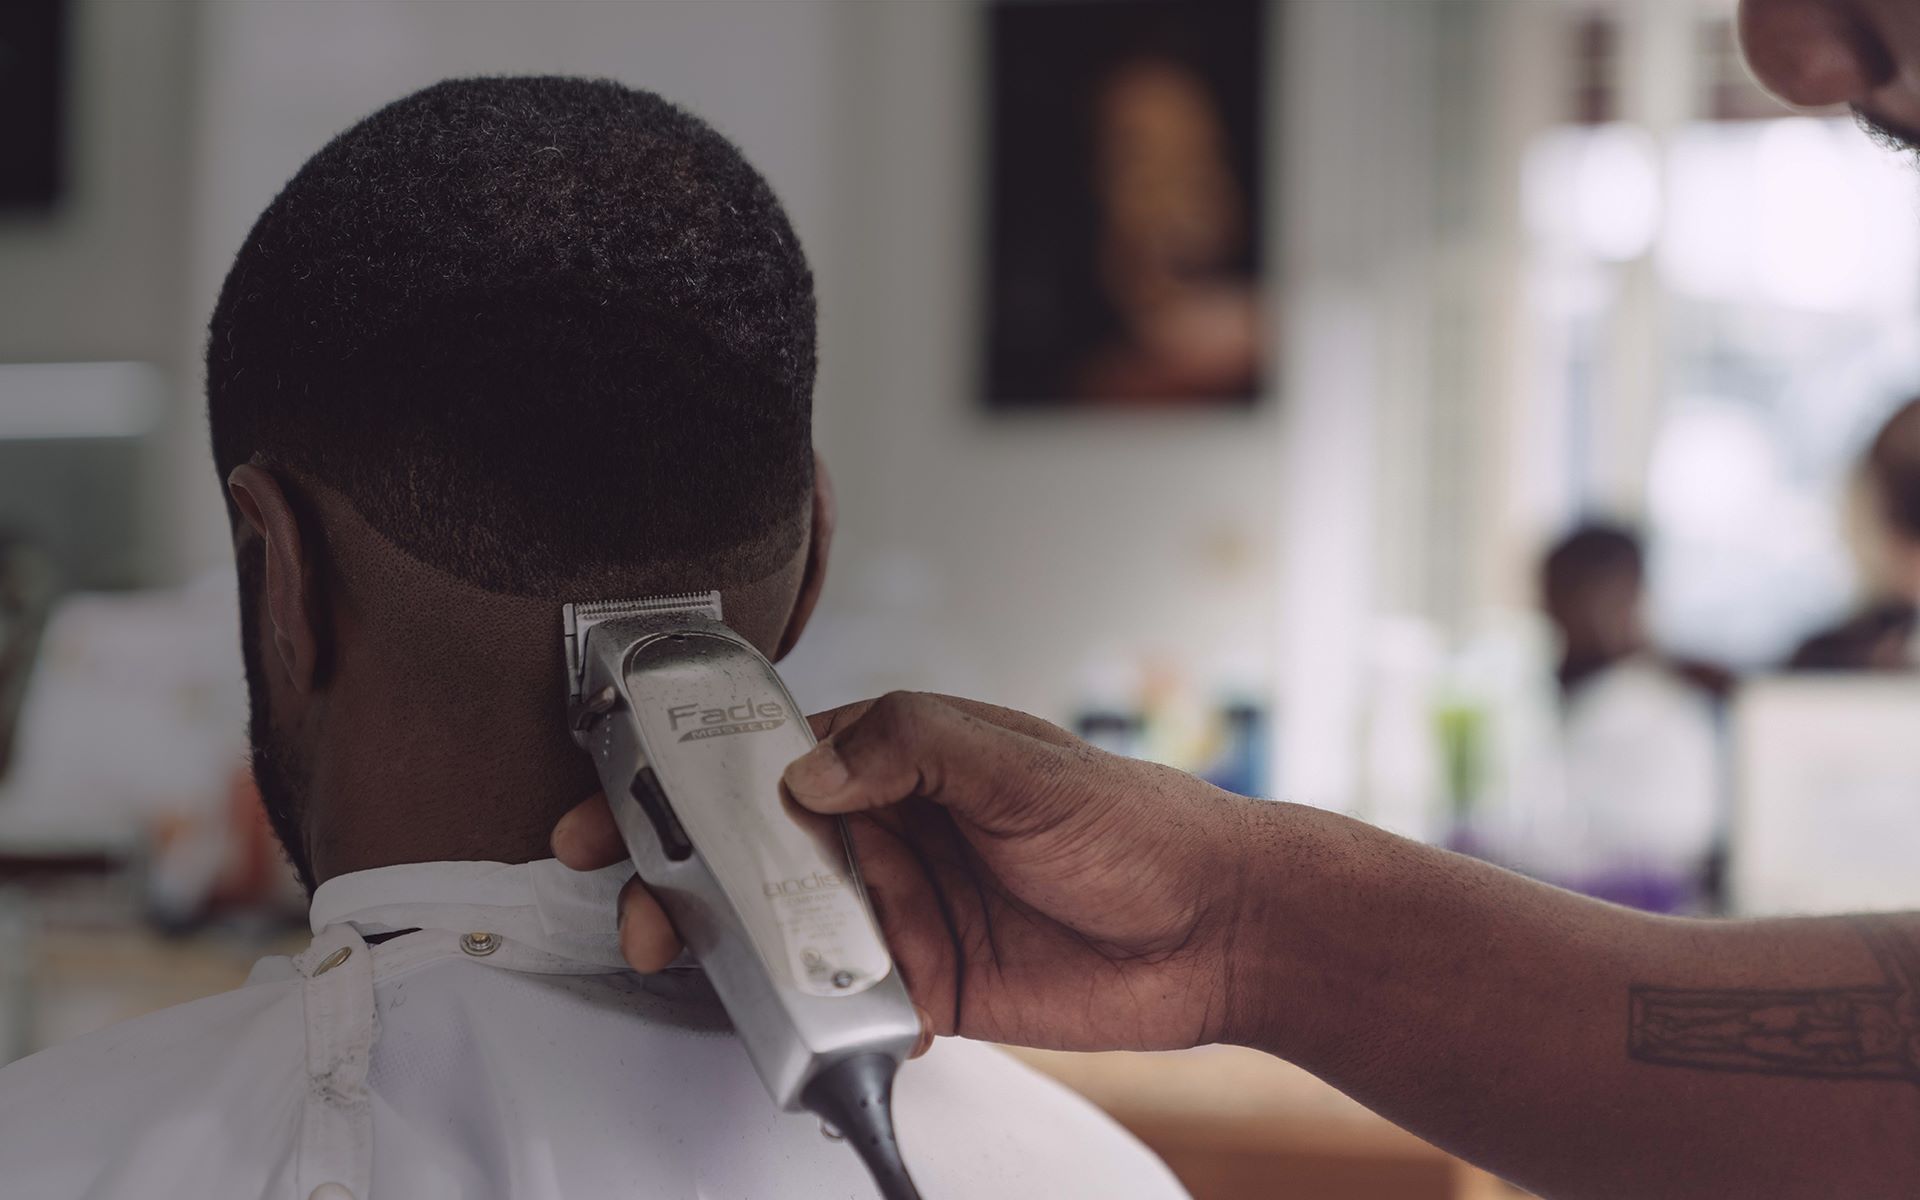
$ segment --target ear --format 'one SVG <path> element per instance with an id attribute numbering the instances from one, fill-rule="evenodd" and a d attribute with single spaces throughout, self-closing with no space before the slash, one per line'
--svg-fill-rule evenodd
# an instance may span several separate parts
<path id="1" fill-rule="evenodd" d="M 263 558 L 263 587 L 267 609 L 267 622 L 276 658 L 293 688 L 302 695 L 310 693 L 316 685 L 321 646 L 316 599 L 316 578 L 297 517 L 282 486 L 272 473 L 253 462 L 239 466 L 229 475 L 228 489 L 245 525 L 235 529 L 237 551 L 248 537 L 259 539 Z"/>
<path id="2" fill-rule="evenodd" d="M 788 654 L 797 642 L 816 606 L 824 583 L 837 513 L 831 478 L 824 461 L 816 451 L 814 458 L 814 485 L 807 557 L 798 595 L 774 657 L 776 661 Z"/>

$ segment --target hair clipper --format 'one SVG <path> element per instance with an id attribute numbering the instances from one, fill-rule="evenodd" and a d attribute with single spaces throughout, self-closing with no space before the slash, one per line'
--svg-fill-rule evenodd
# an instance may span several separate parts
<path id="1" fill-rule="evenodd" d="M 779 782 L 785 767 L 815 744 L 810 727 L 767 658 L 722 621 L 719 593 L 565 605 L 563 612 L 572 735 L 592 757 L 632 862 L 707 975 L 774 1102 L 784 1110 L 811 1109 L 843 1133 L 864 1158 L 888 1200 L 916 1197 L 894 1142 L 890 1108 L 892 1077 L 919 1037 L 919 1021 L 864 895 L 841 821 L 802 811 L 787 798 Z"/>

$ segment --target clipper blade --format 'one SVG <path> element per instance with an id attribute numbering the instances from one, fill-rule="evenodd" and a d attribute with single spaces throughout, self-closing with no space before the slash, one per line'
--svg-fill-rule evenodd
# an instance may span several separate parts
<path id="1" fill-rule="evenodd" d="M 717 620 L 720 616 L 721 603 L 719 591 L 660 594 L 631 600 L 597 601 L 570 604 L 565 607 L 577 619 L 601 620 L 619 617 L 680 611 L 706 611 Z"/>
<path id="2" fill-rule="evenodd" d="M 571 603 L 563 606 L 564 638 L 571 700 L 579 701 L 584 667 L 581 653 L 589 630 L 597 623 L 631 617 L 678 613 L 699 614 L 717 621 L 724 620 L 719 591 L 668 593 L 628 600 L 598 601 Z"/>

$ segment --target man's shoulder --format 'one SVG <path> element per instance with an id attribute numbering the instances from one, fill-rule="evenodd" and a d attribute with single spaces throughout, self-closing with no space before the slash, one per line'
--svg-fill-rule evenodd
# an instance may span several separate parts
<path id="1" fill-rule="evenodd" d="M 5 1161 L 12 1196 L 95 1194 L 104 1180 L 141 1174 L 187 1182 L 199 1169 L 190 1160 L 215 1144 L 226 1154 L 248 1144 L 275 1154 L 289 1142 L 269 1136 L 276 1129 L 297 1127 L 299 1087 L 292 1086 L 304 1062 L 304 1014 L 298 979 L 259 982 L 132 1019 L 47 1049 L 0 1068 L 0 1161 Z"/>

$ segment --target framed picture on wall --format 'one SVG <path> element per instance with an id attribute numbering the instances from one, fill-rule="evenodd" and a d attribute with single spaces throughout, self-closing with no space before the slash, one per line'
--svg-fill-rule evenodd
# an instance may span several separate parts
<path id="1" fill-rule="evenodd" d="M 67 0 L 0 0 L 0 214 L 52 210 L 62 191 L 67 14 Z"/>
<path id="2" fill-rule="evenodd" d="M 990 409 L 1202 409 L 1251 405 L 1271 371 L 1271 329 L 1262 312 L 1262 158 L 1273 151 L 1261 128 L 1266 53 L 1261 0 L 999 0 L 988 7 L 988 277 L 985 289 L 984 400 Z"/>

